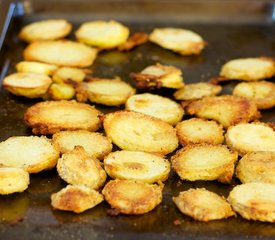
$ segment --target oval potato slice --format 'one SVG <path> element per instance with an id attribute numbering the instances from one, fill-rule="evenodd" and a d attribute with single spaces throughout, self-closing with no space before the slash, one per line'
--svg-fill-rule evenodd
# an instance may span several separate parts
<path id="1" fill-rule="evenodd" d="M 184 111 L 181 106 L 172 100 L 168 98 L 153 94 L 147 93 L 143 93 L 145 94 L 137 94 L 130 97 L 126 102 L 126 110 L 129 110 L 143 113 L 160 119 L 172 125 L 174 125 L 181 120 L 184 113 Z"/>
<path id="2" fill-rule="evenodd" d="M 49 87 L 52 82 L 51 78 L 46 75 L 39 74 L 33 73 L 15 73 L 5 77 L 3 81 L 3 87 L 8 91 L 15 95 L 22 96 L 30 98 L 38 98 L 43 96 L 47 91 Z"/>
<path id="3" fill-rule="evenodd" d="M 86 67 L 91 66 L 95 59 L 97 55 L 97 50 L 79 43 L 67 40 L 58 40 L 56 41 L 44 41 L 34 42 L 29 45 L 25 49 L 23 53 L 24 59 L 28 61 L 35 61 L 53 64 L 60 66 L 77 67 Z"/>
<path id="4" fill-rule="evenodd" d="M 170 165 L 169 161 L 161 157 L 148 153 L 135 151 L 131 151 L 121 150 L 123 151 L 118 151 L 111 153 L 105 157 L 104 162 L 104 168 L 108 175 L 115 179 L 119 179 L 138 180 L 149 183 L 155 183 L 153 182 L 163 181 L 167 180 L 170 170 Z"/>
<path id="5" fill-rule="evenodd" d="M 19 38 L 27 42 L 31 42 L 43 40 L 53 40 L 63 38 L 67 36 L 70 32 L 72 28 L 72 25 L 67 21 L 63 19 L 48 19 L 50 20 L 46 20 L 34 22 L 27 25 L 22 28 L 19 34 Z"/>
<path id="6" fill-rule="evenodd" d="M 57 83 L 67 83 L 71 80 L 75 82 L 82 82 L 85 78 L 86 74 L 84 70 L 83 69 L 68 67 L 62 67 L 55 71 L 55 72 L 52 78 L 53 78 L 53 81 Z"/>
<path id="7" fill-rule="evenodd" d="M 104 200 L 102 195 L 98 192 L 85 186 L 73 185 L 69 185 L 62 189 L 58 192 L 51 195 L 51 204 L 55 210 L 56 209 L 66 211 L 71 211 L 76 213 L 80 213 L 85 211 L 94 207 L 100 203 Z"/>
<path id="8" fill-rule="evenodd" d="M 106 201 L 111 205 L 111 207 L 121 213 L 135 215 L 144 214 L 154 209 L 157 205 L 161 203 L 162 199 L 162 186 L 145 183 L 140 181 L 128 180 L 110 180 L 105 186 L 102 192 Z"/>
<path id="9" fill-rule="evenodd" d="M 264 222 L 275 222 L 275 184 L 259 182 L 249 183 L 239 185 L 233 188 L 229 195 L 228 200 L 232 206 L 234 210 L 238 213 L 244 218 L 250 220 L 256 220 Z"/>
<path id="10" fill-rule="evenodd" d="M 22 192 L 27 189 L 28 186 L 30 182 L 28 172 L 22 169 L 23 168 L 4 167 L 0 167 L 0 195 L 12 194 L 13 193 L 18 192 Z"/>
<path id="11" fill-rule="evenodd" d="M 188 191 L 180 192 L 177 197 L 173 197 L 173 201 L 182 213 L 187 215 L 191 217 L 196 220 L 201 221 L 207 222 L 212 220 L 216 220 L 230 217 L 235 215 L 234 211 L 231 208 L 230 204 L 226 200 L 215 193 L 209 191 L 203 188 L 199 188 L 195 189 L 189 189 Z"/>
<path id="12" fill-rule="evenodd" d="M 103 125 L 107 136 L 114 143 L 119 147 L 124 150 L 141 151 L 165 155 L 175 150 L 178 145 L 178 141 L 175 129 L 170 125 L 156 118 L 140 113 L 129 111 L 119 111 L 107 114 L 104 119 Z"/>
<path id="13" fill-rule="evenodd" d="M 101 126 L 101 122 L 100 117 L 103 114 L 94 107 L 87 104 L 82 103 L 78 103 L 74 101 L 47 101 L 38 103 L 28 108 L 24 115 L 24 120 L 27 125 L 31 128 L 34 134 L 53 134 L 60 131 L 65 130 L 84 130 L 95 131 Z"/>
<path id="14" fill-rule="evenodd" d="M 43 136 L 42 137 L 34 136 L 14 136 L 0 143 L 0 165 L 7 167 L 15 167 L 22 168 L 30 173 L 36 173 L 45 170 L 49 169 L 54 168 L 57 162 L 58 156 L 59 158 L 59 153 L 51 143 L 49 139 Z"/>
<path id="15" fill-rule="evenodd" d="M 22 61 L 16 64 L 16 69 L 18 72 L 31 73 L 43 74 L 46 75 L 50 76 L 59 68 L 55 65 L 49 64 L 37 62 L 29 61 Z"/>
<path id="16" fill-rule="evenodd" d="M 60 83 L 53 83 L 49 88 L 47 93 L 49 98 L 55 100 L 69 100 L 73 98 L 75 94 L 75 90 L 74 87 L 68 84 Z"/>
<path id="17" fill-rule="evenodd" d="M 243 156 L 245 154 L 250 152 L 261 151 L 275 151 L 275 131 L 271 127 L 266 124 L 262 123 L 241 123 L 236 125 L 229 128 L 225 136 L 226 142 L 229 147 L 239 152 L 239 155 Z"/>

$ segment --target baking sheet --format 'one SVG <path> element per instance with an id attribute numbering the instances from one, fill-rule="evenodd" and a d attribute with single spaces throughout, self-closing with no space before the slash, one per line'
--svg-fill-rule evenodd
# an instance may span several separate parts
<path id="1" fill-rule="evenodd" d="M 163 195 L 163 202 L 154 210 L 147 214 L 139 216 L 127 216 L 121 215 L 114 217 L 106 214 L 110 206 L 105 202 L 90 210 L 78 215 L 66 212 L 52 210 L 50 204 L 50 195 L 66 185 L 57 175 L 56 170 L 31 175 L 31 183 L 28 189 L 23 193 L 0 197 L 0 239 L 82 239 L 86 238 L 95 239 L 216 239 L 242 239 L 246 238 L 257 239 L 275 239 L 275 226 L 269 223 L 249 222 L 239 217 L 205 223 L 195 221 L 179 212 L 172 202 L 172 196 L 177 195 L 180 191 L 192 188 L 203 187 L 226 197 L 235 184 L 239 184 L 238 180 L 234 178 L 231 185 L 222 184 L 215 181 L 211 182 L 198 181 L 194 182 L 181 181 L 175 173 L 171 172 L 169 179 L 165 184 Z M 129 72 L 136 72 L 151 64 L 158 62 L 162 64 L 173 65 L 183 70 L 186 83 L 206 81 L 217 75 L 222 64 L 230 59 L 242 57 L 275 56 L 275 27 L 270 19 L 260 11 L 255 11 L 255 17 L 244 19 L 245 14 L 240 17 L 240 23 L 235 18 L 233 23 L 229 21 L 210 21 L 208 17 L 204 22 L 202 15 L 198 20 L 182 16 L 179 10 L 175 12 L 176 17 L 158 18 L 161 13 L 160 7 L 151 19 L 149 14 L 152 10 L 142 1 L 139 7 L 146 10 L 142 12 L 142 16 L 147 14 L 146 18 L 142 19 L 136 14 L 131 15 L 130 12 L 110 11 L 111 16 L 103 13 L 109 9 L 108 5 L 104 6 L 102 12 L 93 10 L 95 14 L 77 12 L 72 15 L 57 8 L 51 12 L 44 3 L 41 7 L 28 5 L 29 13 L 12 21 L 1 52 L 0 66 L 4 75 L 15 71 L 14 67 L 16 63 L 22 59 L 22 50 L 26 45 L 17 39 L 18 30 L 26 23 L 41 19 L 58 16 L 65 17 L 74 24 L 75 29 L 83 21 L 90 19 L 117 19 L 129 26 L 132 32 L 141 31 L 149 32 L 155 27 L 181 27 L 190 29 L 200 34 L 209 44 L 201 55 L 184 57 L 163 49 L 151 43 L 147 43 L 129 52 L 107 51 L 100 54 L 92 68 L 95 77 L 109 77 L 120 76 L 124 80 L 134 84 L 129 77 Z M 4 140 L 11 136 L 18 135 L 30 135 L 31 131 L 23 124 L 23 116 L 25 109 L 38 101 L 14 96 L 1 89 L 0 94 L 0 140 Z M 275 108 L 263 112 L 262 121 L 275 121 Z M 236 82 L 223 83 L 223 93 L 231 93 Z M 117 110 L 116 108 L 97 106 L 101 111 L 107 112 Z M 161 90 L 157 93 L 170 96 L 172 91 Z M 174 221 L 179 219 L 182 224 L 176 225 Z M 125 2 L 127 9 L 132 7 Z M 188 13 L 192 15 L 192 7 Z M 167 1 L 159 1 L 159 3 L 165 2 L 164 7 Z M 166 9 L 162 8 L 163 14 Z M 69 37 L 73 39 L 73 34 Z"/>

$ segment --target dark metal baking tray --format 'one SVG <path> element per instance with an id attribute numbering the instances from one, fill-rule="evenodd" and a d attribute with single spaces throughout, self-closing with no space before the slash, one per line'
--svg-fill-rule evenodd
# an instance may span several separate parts
<path id="1" fill-rule="evenodd" d="M 272 1 L 167 1 L 160 0 L 142 1 L 45 1 L 25 1 L 23 5 L 7 6 L 13 2 L 4 0 L 0 4 L 0 9 L 8 9 L 12 12 L 6 28 L 0 29 L 3 33 L 8 29 L 0 55 L 1 78 L 5 75 L 15 71 L 14 67 L 16 63 L 22 59 L 22 50 L 26 45 L 18 40 L 17 35 L 20 28 L 27 23 L 41 19 L 56 18 L 65 18 L 74 24 L 75 29 L 82 22 L 92 19 L 114 19 L 120 21 L 129 26 L 132 32 L 139 31 L 149 32 L 155 27 L 183 27 L 196 31 L 204 37 L 208 45 L 201 55 L 184 57 L 163 49 L 151 43 L 147 43 L 129 52 L 107 51 L 101 53 L 92 68 L 94 75 L 100 77 L 106 77 L 121 76 L 124 80 L 133 84 L 129 77 L 130 72 L 139 71 L 148 65 L 157 62 L 164 64 L 173 65 L 182 69 L 186 83 L 206 81 L 217 75 L 222 64 L 231 58 L 262 56 L 275 56 L 275 45 L 274 6 Z M 179 191 L 194 187 L 204 187 L 226 197 L 234 185 L 240 183 L 235 177 L 230 186 L 216 182 L 205 182 L 199 181 L 193 182 L 181 181 L 173 171 L 165 185 L 162 203 L 154 210 L 147 214 L 139 216 L 127 216 L 121 215 L 114 217 L 107 214 L 109 207 L 107 203 L 103 203 L 93 209 L 78 215 L 66 212 L 52 210 L 50 204 L 50 194 L 62 188 L 65 184 L 57 175 L 56 170 L 31 175 L 31 183 L 27 191 L 23 193 L 0 197 L 0 239 L 142 239 L 246 239 L 275 239 L 275 233 L 274 224 L 247 221 L 239 217 L 205 223 L 197 222 L 179 212 L 171 201 L 172 196 L 177 195 Z M 2 89 L 0 89 L 0 140 L 4 140 L 13 135 L 30 135 L 31 131 L 23 123 L 23 115 L 26 108 L 38 101 L 13 96 Z M 275 114 L 274 110 L 264 111 L 262 121 L 275 121 Z M 223 85 L 225 93 L 231 93 L 232 89 L 236 83 L 231 82 Z M 97 106 L 101 110 L 106 112 L 117 109 Z M 158 92 L 165 95 L 172 93 L 165 90 Z M 180 226 L 174 223 L 178 218 L 181 222 Z M 6 18 L 1 12 L 1 21 Z M 75 39 L 72 34 L 70 38 Z"/>

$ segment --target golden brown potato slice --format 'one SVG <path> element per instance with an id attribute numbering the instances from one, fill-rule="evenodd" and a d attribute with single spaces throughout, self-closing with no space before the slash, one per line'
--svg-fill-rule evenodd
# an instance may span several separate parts
<path id="1" fill-rule="evenodd" d="M 32 136 L 14 136 L 16 137 L 11 137 L 4 141 L 0 143 L 0 165 L 8 167 L 15 167 L 22 168 L 30 173 L 35 173 L 55 167 L 59 154 L 55 147 L 51 144 L 50 140 L 43 136 L 42 137 Z"/>
<path id="2" fill-rule="evenodd" d="M 57 161 L 57 170 L 60 177 L 65 181 L 70 184 L 75 185 L 83 185 L 93 189 L 97 189 L 101 187 L 105 182 L 107 176 L 105 172 L 102 168 L 99 161 L 95 158 L 88 155 L 82 146 L 77 146 L 71 151 L 63 154 L 61 158 Z"/>
<path id="3" fill-rule="evenodd" d="M 178 145 L 178 141 L 175 130 L 170 124 L 166 123 L 159 119 L 140 113 L 129 111 L 119 111 L 107 114 L 105 118 L 103 123 L 104 127 L 107 137 L 111 139 L 117 146 L 124 150 L 141 151 L 165 155 L 175 150 Z"/>
<path id="4" fill-rule="evenodd" d="M 5 77 L 3 81 L 3 87 L 8 91 L 15 95 L 22 96 L 30 98 L 38 98 L 43 96 L 47 91 L 49 87 L 52 82 L 51 78 L 46 75 L 33 73 L 15 73 Z"/>
<path id="5" fill-rule="evenodd" d="M 274 76 L 275 72 L 275 63 L 273 59 L 271 58 L 263 57 L 260 57 L 256 58 L 243 58 L 231 60 L 224 64 L 220 72 L 220 76 L 224 78 L 226 80 L 236 80 L 251 81 L 255 81 L 265 79 Z"/>
<path id="6" fill-rule="evenodd" d="M 239 185 L 233 188 L 229 195 L 228 200 L 232 206 L 234 210 L 238 213 L 244 218 L 250 220 L 256 220 L 264 222 L 275 222 L 275 184 L 258 182 L 253 183 L 248 183 Z"/>
<path id="7" fill-rule="evenodd" d="M 153 182 L 163 181 L 167 180 L 170 170 L 170 165 L 169 161 L 161 157 L 148 153 L 136 151 L 131 151 L 121 150 L 123 151 L 118 151 L 111 153 L 105 157 L 104 162 L 104 168 L 108 175 L 115 179 L 119 179 L 138 180 L 149 183 L 155 183 Z"/>
<path id="8" fill-rule="evenodd" d="M 27 189 L 28 186 L 30 182 L 29 177 L 29 173 L 21 168 L 5 167 L 0 167 L 0 195 L 12 194 L 13 193 L 18 192 L 22 192 Z"/>
<path id="9" fill-rule="evenodd" d="M 242 183 L 255 182 L 265 182 L 274 183 L 275 185 L 275 152 L 261 151 L 257 152 L 252 152 L 245 154 L 241 160 L 240 160 L 236 169 L 236 173 L 237 177 L 241 180 Z"/>
<path id="10" fill-rule="evenodd" d="M 215 144 L 219 144 L 223 143 L 224 139 L 223 132 L 223 126 L 214 121 L 211 121 L 203 119 L 196 118 L 192 118 L 188 120 L 186 120 L 181 122 L 176 125 L 176 129 L 178 138 L 181 145 L 196 144 L 204 143 Z"/>
<path id="11" fill-rule="evenodd" d="M 92 106 L 83 103 L 79 103 L 72 101 L 47 101 L 38 103 L 28 108 L 24 115 L 24 120 L 27 125 L 32 128 L 33 134 L 52 134 L 64 130 L 81 130 L 95 131 L 101 126 L 101 122 L 100 117 L 102 113 Z"/>
<path id="12" fill-rule="evenodd" d="M 86 75 L 85 70 L 77 68 L 67 67 L 62 67 L 55 71 L 55 72 L 52 78 L 53 78 L 53 81 L 57 83 L 70 83 L 67 81 L 73 80 L 71 81 L 78 82 L 82 82 L 84 79 Z"/>
<path id="13" fill-rule="evenodd" d="M 80 213 L 94 207 L 100 203 L 104 200 L 102 194 L 96 191 L 85 186 L 75 185 L 69 185 L 62 189 L 58 192 L 51 195 L 51 204 L 55 210 L 56 209 L 66 211 L 71 211 L 76 213 Z"/>
<path id="14" fill-rule="evenodd" d="M 154 209 L 157 205 L 161 203 L 162 199 L 162 190 L 163 186 L 156 185 L 145 183 L 141 181 L 127 180 L 110 180 L 105 186 L 102 192 L 104 196 L 106 201 L 111 205 L 111 207 L 120 213 L 133 215 L 144 214 Z"/>
<path id="15" fill-rule="evenodd" d="M 127 39 L 129 35 L 129 29 L 125 26 L 118 22 L 114 21 L 91 21 L 89 22 L 83 23 L 76 32 L 75 34 L 77 39 L 81 42 L 92 46 L 101 48 L 102 49 L 108 49 L 116 47 L 124 43 Z"/>
<path id="16" fill-rule="evenodd" d="M 128 51 L 134 48 L 147 42 L 149 38 L 149 37 L 146 33 L 142 32 L 137 32 L 135 33 L 127 39 L 127 41 L 122 44 L 118 46 L 118 50 L 121 51 Z"/>
<path id="17" fill-rule="evenodd" d="M 100 133 L 96 133 L 83 130 L 80 130 L 76 131 L 62 131 L 54 134 L 52 138 L 53 143 L 56 148 L 63 154 L 68 152 L 74 149 L 75 146 L 82 146 L 86 152 L 89 156 L 94 157 L 100 160 L 102 159 L 108 154 L 112 151 L 112 145 L 110 141 L 104 136 Z"/>
<path id="18" fill-rule="evenodd" d="M 24 59 L 28 61 L 35 61 L 53 64 L 60 66 L 77 67 L 86 67 L 91 66 L 95 59 L 97 55 L 97 50 L 79 43 L 67 40 L 59 40 L 57 41 L 44 41 L 34 42 L 29 45 L 25 49 L 23 53 Z"/>
<path id="19" fill-rule="evenodd" d="M 49 98 L 55 100 L 71 100 L 74 96 L 75 95 L 75 91 L 74 87 L 68 84 L 60 83 L 53 83 L 49 88 L 47 93 Z"/>
<path id="20" fill-rule="evenodd" d="M 153 94 L 147 93 L 142 93 L 144 94 L 140 94 L 134 95 L 129 98 L 128 99 L 126 103 L 126 110 L 129 110 L 139 112 L 156 117 L 172 125 L 174 125 L 182 119 L 184 112 L 184 111 L 181 106 L 177 103 L 168 98 Z"/>
<path id="21" fill-rule="evenodd" d="M 210 84 L 212 83 L 198 82 L 200 83 L 187 84 L 182 88 L 178 90 L 174 93 L 174 96 L 176 100 L 183 100 L 187 101 L 200 99 L 207 96 L 214 96 L 220 93 L 222 89 L 222 87 L 218 85 Z"/>
<path id="22" fill-rule="evenodd" d="M 191 217 L 196 220 L 201 221 L 207 222 L 212 220 L 216 220 L 230 217 L 235 215 L 234 211 L 231 208 L 230 204 L 226 200 L 215 193 L 209 191 L 203 188 L 199 188 L 195 189 L 189 189 L 188 191 L 180 192 L 177 197 L 173 197 L 173 201 L 182 213 L 187 215 Z"/>
<path id="23" fill-rule="evenodd" d="M 178 28 L 157 28 L 153 30 L 153 31 L 149 36 L 149 40 L 166 49 L 168 49 L 178 53 L 182 55 L 196 55 L 201 53 L 201 52 L 204 48 L 206 44 L 204 40 L 203 40 L 201 36 L 194 32 L 186 29 Z"/>
<path id="24" fill-rule="evenodd" d="M 43 74 L 46 75 L 50 76 L 59 68 L 55 65 L 49 64 L 36 62 L 28 61 L 22 61 L 16 64 L 16 69 L 18 72 L 31 73 Z"/>
<path id="25" fill-rule="evenodd" d="M 195 101 L 190 103 L 187 107 L 187 111 L 190 115 L 194 115 L 200 118 L 210 119 L 215 120 L 220 123 L 226 128 L 232 125 L 242 122 L 247 122 L 258 119 L 260 115 L 255 102 L 239 96 L 224 95 L 221 96 L 206 97 L 200 100 Z"/>
<path id="26" fill-rule="evenodd" d="M 245 154 L 250 152 L 259 151 L 275 151 L 275 131 L 271 127 L 266 124 L 262 123 L 241 123 L 236 125 L 229 128 L 225 136 L 226 142 L 229 147 L 239 152 L 239 155 L 243 156 Z"/>
<path id="27" fill-rule="evenodd" d="M 131 73 L 131 77 L 136 83 L 137 88 L 144 90 L 149 89 L 158 89 L 162 87 L 178 89 L 184 87 L 184 81 L 183 79 L 181 70 L 175 67 L 171 66 L 165 66 L 158 63 L 157 64 L 146 67 L 145 69 L 138 73 Z"/>
<path id="28" fill-rule="evenodd" d="M 135 93 L 135 89 L 130 86 L 130 85 L 123 81 L 119 78 L 111 79 L 105 79 L 95 78 L 94 80 L 90 81 L 87 83 L 83 83 L 80 87 L 80 92 L 78 87 L 78 90 L 77 88 L 78 93 L 77 97 L 79 98 L 77 99 L 85 99 L 85 95 L 87 95 L 87 98 L 92 102 L 109 106 L 118 106 L 125 103 L 128 98 Z M 84 93 L 84 98 L 79 95 L 83 95 Z"/>
<path id="29" fill-rule="evenodd" d="M 263 81 L 258 81 L 256 82 L 244 82 L 240 83 L 235 87 L 233 91 L 233 95 L 245 97 L 247 98 L 255 101 L 257 105 L 258 109 L 266 109 L 271 108 L 275 106 L 275 84 L 271 82 Z"/>
<path id="30" fill-rule="evenodd" d="M 27 25 L 22 28 L 19 34 L 19 38 L 27 42 L 31 42 L 43 40 L 51 40 L 60 39 L 66 37 L 70 32 L 72 28 L 72 26 L 70 23 L 63 19 L 49 19 L 51 20 L 46 20 L 34 22 Z"/>
<path id="31" fill-rule="evenodd" d="M 202 144 L 198 145 L 189 145 L 182 149 L 178 150 L 176 154 L 171 159 L 173 168 L 182 180 L 196 181 L 197 180 L 217 180 L 223 183 L 230 183 L 231 180 L 234 173 L 234 164 L 238 157 L 237 152 L 233 152 L 228 149 L 225 145 L 219 145 Z"/>

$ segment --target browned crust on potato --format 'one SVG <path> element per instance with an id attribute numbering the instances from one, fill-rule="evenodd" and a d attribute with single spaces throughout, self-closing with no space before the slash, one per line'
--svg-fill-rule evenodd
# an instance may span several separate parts
<path id="1" fill-rule="evenodd" d="M 128 51 L 136 47 L 145 43 L 149 40 L 149 35 L 143 32 L 137 32 L 128 38 L 126 42 L 119 46 L 118 45 L 118 50 L 121 51 Z"/>

